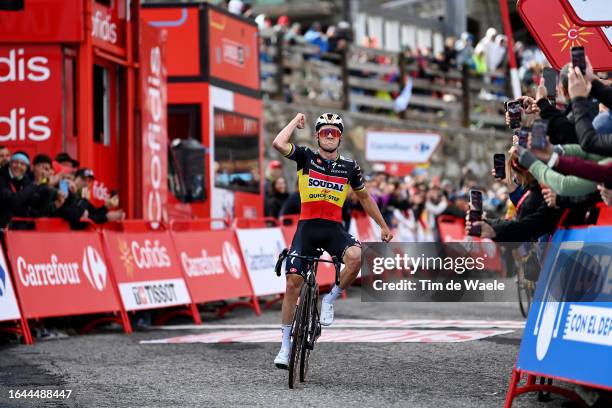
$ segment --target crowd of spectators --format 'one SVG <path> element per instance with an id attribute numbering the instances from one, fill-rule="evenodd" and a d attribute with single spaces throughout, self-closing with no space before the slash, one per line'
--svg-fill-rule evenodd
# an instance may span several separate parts
<path id="1" fill-rule="evenodd" d="M 38 154 L 32 158 L 24 151 L 11 152 L 7 146 L 0 146 L 0 228 L 6 228 L 10 223 L 15 228 L 26 227 L 26 222 L 15 222 L 15 219 L 47 217 L 58 217 L 66 220 L 73 229 L 83 229 L 88 221 L 99 224 L 123 219 L 126 214 L 119 208 L 119 198 L 116 194 L 106 200 L 105 204 L 98 206 L 92 204 L 92 187 L 95 177 L 94 172 L 88 168 L 80 168 L 79 163 L 64 152 L 57 154 L 54 159 L 45 154 Z"/>
<path id="2" fill-rule="evenodd" d="M 437 218 L 441 215 L 465 217 L 470 208 L 469 193 L 473 188 L 483 191 L 484 220 L 476 223 L 480 228 L 480 236 L 499 242 L 535 242 L 547 238 L 557 227 L 565 210 L 570 210 L 564 222 L 574 224 L 590 224 L 598 217 L 597 203 L 612 206 L 612 116 L 609 111 L 612 104 L 612 87 L 606 75 L 596 76 L 588 64 L 585 74 L 568 64 L 559 73 L 557 103 L 551 103 L 542 79 L 537 87 L 535 97 L 523 96 L 518 99 L 521 106 L 521 129 L 513 129 L 513 135 L 508 137 L 509 150 L 506 154 L 506 177 L 497 179 L 492 176 L 487 183 L 479 180 L 467 169 L 457 183 L 428 176 L 428 171 L 419 167 L 406 177 L 394 177 L 379 169 L 366 175 L 367 186 L 388 224 L 396 229 L 396 237 L 401 241 L 439 241 Z M 299 192 L 288 193 L 280 162 L 274 161 L 268 169 L 268 185 L 266 203 L 266 214 L 275 217 L 299 213 Z M 546 144 L 542 146 L 532 142 L 531 127 L 537 119 L 547 124 Z M 345 228 L 349 228 L 350 214 L 360 210 L 357 200 L 350 196 L 345 203 Z M 527 136 L 524 140 L 518 138 L 520 131 Z M 466 220 L 466 232 L 473 225 Z M 506 123 L 511 124 L 507 113 Z"/>

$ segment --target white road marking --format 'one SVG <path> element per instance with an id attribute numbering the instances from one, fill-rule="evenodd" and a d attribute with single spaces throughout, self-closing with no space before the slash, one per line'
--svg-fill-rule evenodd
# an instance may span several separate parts
<path id="1" fill-rule="evenodd" d="M 512 333 L 512 330 L 474 330 L 468 331 L 446 330 L 399 330 L 395 329 L 375 330 L 347 330 L 343 329 L 331 330 L 324 329 L 318 342 L 354 343 L 364 342 L 381 343 L 452 343 L 472 341 L 498 335 Z M 280 330 L 233 330 L 174 337 L 163 339 L 141 341 L 140 344 L 170 344 L 193 343 L 229 343 L 234 342 L 249 343 L 272 342 L 277 344 L 280 340 Z"/>

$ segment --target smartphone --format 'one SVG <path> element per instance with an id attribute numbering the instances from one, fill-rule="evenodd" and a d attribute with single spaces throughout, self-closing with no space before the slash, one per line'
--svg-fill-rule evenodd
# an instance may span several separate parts
<path id="1" fill-rule="evenodd" d="M 557 84 L 558 78 L 557 73 L 555 69 L 548 67 L 544 67 L 543 74 L 544 82 L 547 93 L 548 100 L 552 103 L 556 103 L 556 98 Z"/>
<path id="2" fill-rule="evenodd" d="M 493 159 L 495 178 L 500 179 L 505 179 L 506 175 L 505 168 L 505 154 L 503 153 L 497 153 L 499 154 L 494 154 Z"/>
<path id="3" fill-rule="evenodd" d="M 482 219 L 482 212 L 480 211 L 471 210 L 470 209 L 468 218 L 471 224 L 472 223 L 483 220 Z M 472 224 L 468 233 L 468 235 L 478 237 L 481 235 L 481 226 L 479 225 L 477 226 Z"/>
<path id="4" fill-rule="evenodd" d="M 482 202 L 483 193 L 479 190 L 472 189 L 471 191 L 470 189 L 470 199 L 471 209 L 475 211 L 479 211 L 481 212 L 483 211 L 483 207 Z"/>
<path id="5" fill-rule="evenodd" d="M 586 70 L 586 59 L 585 54 L 584 47 L 581 46 L 571 47 L 571 59 L 573 67 L 579 67 L 582 73 L 584 74 Z"/>
<path id="6" fill-rule="evenodd" d="M 546 146 L 547 122 L 542 120 L 536 120 L 532 126 L 531 133 L 532 137 L 531 142 L 532 147 L 541 150 L 543 150 Z"/>
<path id="7" fill-rule="evenodd" d="M 506 112 L 510 115 L 509 116 L 510 121 L 509 125 L 510 129 L 517 129 L 520 127 L 521 117 L 521 102 L 518 100 L 511 100 L 506 102 L 505 103 Z"/>
<path id="8" fill-rule="evenodd" d="M 527 146 L 529 133 L 531 132 L 531 128 L 523 127 L 518 131 L 519 145 L 526 148 Z"/>
<path id="9" fill-rule="evenodd" d="M 59 183 L 59 191 L 61 191 L 66 196 L 68 196 L 69 192 L 69 188 L 68 181 L 64 180 L 60 180 Z"/>

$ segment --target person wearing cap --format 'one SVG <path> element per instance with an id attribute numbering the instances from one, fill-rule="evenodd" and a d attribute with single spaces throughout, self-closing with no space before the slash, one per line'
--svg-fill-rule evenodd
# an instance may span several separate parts
<path id="1" fill-rule="evenodd" d="M 37 189 L 27 173 L 30 165 L 30 159 L 26 152 L 18 151 L 13 154 L 8 165 L 0 168 L 0 228 L 4 228 L 13 216 L 19 216 L 26 217 L 30 216 L 29 209 L 31 204 L 36 197 Z"/>
<path id="2" fill-rule="evenodd" d="M 55 158 L 55 161 L 59 163 L 61 165 L 65 167 L 70 168 L 73 172 L 78 169 L 80 162 L 72 158 L 69 154 L 65 152 L 60 152 L 62 153 L 57 154 Z"/>
<path id="3" fill-rule="evenodd" d="M 273 160 L 268 163 L 265 174 L 264 190 L 264 194 L 267 194 L 270 190 L 270 184 L 275 180 L 283 176 L 283 166 L 281 162 L 277 160 Z"/>

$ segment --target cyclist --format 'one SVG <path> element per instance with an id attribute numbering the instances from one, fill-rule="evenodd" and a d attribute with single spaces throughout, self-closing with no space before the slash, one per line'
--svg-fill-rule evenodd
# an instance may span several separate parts
<path id="1" fill-rule="evenodd" d="M 298 146 L 289 142 L 294 129 L 304 129 L 305 116 L 300 113 L 275 137 L 273 147 L 286 157 L 296 162 L 301 205 L 300 220 L 290 248 L 290 254 L 313 256 L 317 248 L 321 248 L 343 260 L 345 267 L 341 274 L 339 287 L 334 285 L 332 289 L 322 300 L 320 323 L 325 326 L 330 326 L 334 318 L 333 303 L 358 275 L 361 259 L 361 244 L 342 227 L 342 207 L 348 193 L 348 186 L 350 185 L 367 214 L 375 220 L 381 228 L 381 239 L 386 242 L 391 241 L 392 235 L 376 204 L 367 191 L 359 165 L 354 161 L 341 156 L 338 151 L 344 127 L 341 117 L 334 113 L 325 113 L 318 117 L 315 124 L 315 135 L 319 149 L 315 151 L 303 146 Z M 290 335 L 294 309 L 303 281 L 301 274 L 304 263 L 299 259 L 289 257 L 286 264 L 286 291 L 282 306 L 282 341 L 281 348 L 274 362 L 278 368 L 287 368 L 290 351 Z"/>

